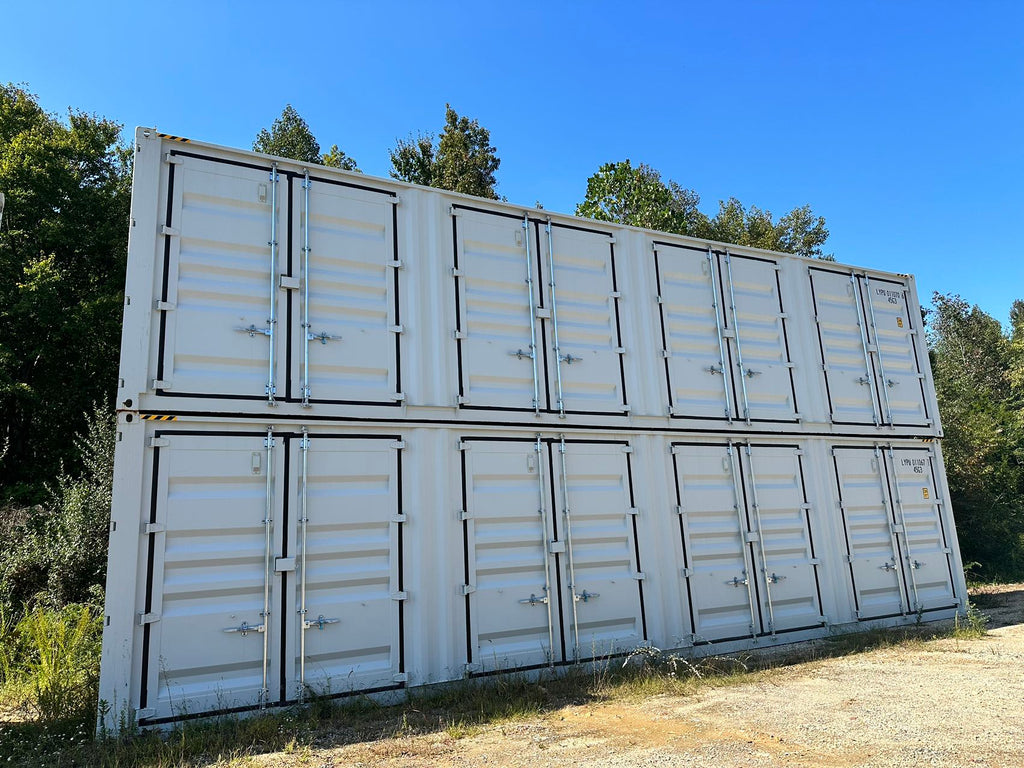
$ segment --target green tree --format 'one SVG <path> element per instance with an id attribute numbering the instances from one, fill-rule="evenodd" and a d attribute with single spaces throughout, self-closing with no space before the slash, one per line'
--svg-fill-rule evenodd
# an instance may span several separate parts
<path id="1" fill-rule="evenodd" d="M 320 144 L 312 133 L 307 123 L 291 105 L 287 104 L 278 118 L 273 123 L 270 129 L 261 129 L 253 144 L 253 150 L 258 152 L 296 160 L 300 162 L 320 164 L 350 171 L 359 171 L 356 161 L 334 144 L 327 153 L 321 154 Z"/>
<path id="2" fill-rule="evenodd" d="M 1024 571 L 1024 431 L 1020 414 L 1023 403 L 1021 383 L 1014 380 L 1018 363 L 1015 334 L 1007 336 L 997 320 L 955 295 L 933 295 L 934 310 L 929 313 L 929 342 L 932 367 L 944 430 L 943 451 L 964 561 L 972 565 L 976 575 L 982 578 L 1018 578 Z"/>
<path id="3" fill-rule="evenodd" d="M 0 188 L 7 196 L 0 236 L 0 498 L 24 501 L 40 500 L 45 494 L 43 484 L 56 476 L 63 464 L 72 471 L 79 461 L 72 436 L 84 426 L 84 415 L 95 402 L 108 402 L 116 387 L 130 198 L 130 151 L 119 142 L 121 125 L 83 112 L 70 111 L 65 121 L 42 110 L 35 96 L 17 85 L 0 86 Z"/>
<path id="4" fill-rule="evenodd" d="M 490 133 L 476 121 L 461 116 L 447 103 L 445 125 L 436 143 L 432 134 L 418 134 L 399 140 L 390 154 L 392 163 L 391 176 L 405 181 L 497 200 L 495 173 L 501 164 L 495 149 L 490 143 Z"/>
<path id="5" fill-rule="evenodd" d="M 576 208 L 576 215 L 668 232 L 832 260 L 832 256 L 823 254 L 822 247 L 829 234 L 824 218 L 813 214 L 809 205 L 795 208 L 776 222 L 770 212 L 754 206 L 747 208 L 735 198 L 719 202 L 719 210 L 712 219 L 699 210 L 700 196 L 693 190 L 684 188 L 674 181 L 665 182 L 656 170 L 645 164 L 634 166 L 628 160 L 604 164 L 588 180 L 585 198 Z"/>

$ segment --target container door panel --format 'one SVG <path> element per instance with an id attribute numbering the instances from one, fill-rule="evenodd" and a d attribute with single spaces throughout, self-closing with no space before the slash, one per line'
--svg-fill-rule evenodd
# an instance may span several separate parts
<path id="1" fill-rule="evenodd" d="M 267 171 L 190 158 L 182 158 L 174 167 L 171 227 L 181 235 L 167 236 L 168 267 L 166 300 L 174 308 L 163 313 L 162 359 L 158 363 L 157 378 L 166 382 L 161 388 L 168 393 L 191 393 L 265 398 L 268 382 L 270 301 L 280 302 L 281 290 L 270 288 L 271 230 L 273 187 Z M 287 179 L 281 175 L 277 184 L 277 240 L 283 244 L 282 226 L 287 220 Z M 280 320 L 273 331 L 278 344 L 287 335 Z M 285 272 L 279 248 L 278 271 Z"/>
<path id="2" fill-rule="evenodd" d="M 719 322 L 723 320 L 719 288 L 713 274 L 713 266 L 706 253 L 690 249 L 659 244 L 656 255 L 667 366 L 672 414 L 676 416 L 723 419 L 735 412 L 727 391 L 729 380 L 727 376 L 723 387 L 723 366 L 728 368 L 728 360 L 723 361 Z"/>
<path id="3" fill-rule="evenodd" d="M 754 515 L 760 541 L 752 547 L 756 567 L 758 592 L 763 615 L 768 621 L 767 631 L 784 631 L 821 625 L 823 621 L 808 504 L 805 495 L 800 452 L 794 447 L 754 446 L 743 457 L 746 468 L 745 478 L 749 481 L 748 502 L 758 504 Z"/>
<path id="4" fill-rule="evenodd" d="M 168 436 L 171 445 L 159 448 L 155 522 L 166 527 L 154 540 L 152 613 L 160 619 L 147 626 L 145 707 L 154 710 L 152 717 L 164 717 L 259 704 L 263 682 L 264 639 L 269 640 L 268 671 L 272 680 L 279 628 L 263 615 L 265 574 L 265 527 L 267 489 L 267 454 L 263 437 Z M 279 605 L 276 579 L 271 582 L 271 606 Z M 269 636 L 260 630 L 270 625 Z"/>
<path id="5" fill-rule="evenodd" d="M 731 271 L 732 293 L 735 297 L 735 317 L 731 312 L 727 317 L 735 334 L 734 351 L 742 354 L 743 370 L 739 369 L 739 354 L 734 354 L 732 369 L 734 388 L 739 394 L 742 390 L 741 374 L 744 378 L 750 419 L 794 421 L 797 415 L 789 354 L 776 263 L 731 254 Z"/>
<path id="6" fill-rule="evenodd" d="M 947 546 L 937 491 L 931 452 L 925 450 L 895 449 L 890 452 L 890 458 L 897 509 L 903 528 L 900 538 L 904 551 L 904 564 L 907 575 L 907 582 L 916 603 L 915 609 L 927 610 L 954 606 L 957 602 L 953 587 L 950 561 L 951 549 Z"/>
<path id="7" fill-rule="evenodd" d="M 757 633 L 759 628 L 752 600 L 753 584 L 746 539 L 747 523 L 738 494 L 735 458 L 725 445 L 704 444 L 700 445 L 676 445 L 673 449 L 680 508 L 680 520 L 694 637 L 694 642 L 710 642 L 731 638 L 747 637 Z"/>
<path id="8" fill-rule="evenodd" d="M 558 314 L 546 322 L 548 347 L 548 382 L 553 406 L 557 407 L 557 380 L 554 343 L 556 331 L 558 335 L 562 397 L 565 411 L 622 413 L 626 410 L 621 363 L 619 324 L 612 242 L 608 235 L 571 229 L 552 225 L 551 240 L 554 252 L 555 305 L 551 311 Z M 546 240 L 543 244 L 546 300 L 550 302 L 550 264 Z"/>
<path id="9" fill-rule="evenodd" d="M 885 386 L 886 392 L 882 397 L 884 412 L 891 411 L 891 424 L 910 426 L 925 425 L 930 423 L 922 385 L 923 375 L 920 369 L 916 347 L 918 319 L 911 317 L 905 284 L 887 280 L 863 278 L 862 283 L 866 302 L 872 303 L 868 309 L 871 333 L 870 337 L 877 349 L 876 371 L 879 390 Z"/>
<path id="10" fill-rule="evenodd" d="M 900 566 L 901 557 L 896 552 L 891 505 L 880 455 L 871 449 L 835 448 L 833 452 L 838 489 L 850 561 L 850 572 L 859 618 L 863 620 L 906 613 Z"/>
<path id="11" fill-rule="evenodd" d="M 394 215 L 393 196 L 312 180 L 309 192 L 309 275 L 309 329 L 303 329 L 301 320 L 295 323 L 296 349 L 303 350 L 303 334 L 308 332 L 310 396 L 311 400 L 394 403 L 399 388 L 397 380 L 396 285 Z M 292 390 L 300 396 L 304 375 L 302 354 L 293 354 L 293 376 L 298 378 Z M 301 267 L 296 264 L 292 274 L 298 274 Z"/>
<path id="12" fill-rule="evenodd" d="M 469 559 L 469 589 L 468 602 L 470 629 L 469 661 L 481 670 L 507 669 L 544 664 L 550 662 L 553 635 L 556 661 L 561 655 L 556 589 L 551 590 L 552 603 L 547 602 L 546 584 L 554 584 L 554 566 L 549 570 L 548 544 L 554 537 L 550 520 L 550 471 L 547 448 L 538 456 L 533 441 L 509 442 L 472 441 L 465 453 L 466 534 Z"/>
<path id="13" fill-rule="evenodd" d="M 568 442 L 565 446 L 565 487 L 560 462 L 556 460 L 556 493 L 561 493 L 558 507 L 568 503 L 568 513 L 563 509 L 559 519 L 564 522 L 571 550 L 562 561 L 565 571 L 562 580 L 567 610 L 569 647 L 576 646 L 576 633 L 570 624 L 574 619 L 578 633 L 577 659 L 600 657 L 634 648 L 644 640 L 642 608 L 642 588 L 639 578 L 638 556 L 627 454 L 623 445 Z M 560 444 L 552 444 L 552 451 L 560 451 Z"/>
<path id="14" fill-rule="evenodd" d="M 303 554 L 301 518 L 297 527 L 298 568 L 296 574 L 298 594 L 297 632 L 304 634 L 304 676 L 301 640 L 294 660 L 301 680 L 317 694 L 333 694 L 393 685 L 399 670 L 399 599 L 398 569 L 399 557 L 396 515 L 400 512 L 397 482 L 398 452 L 388 439 L 340 439 L 313 437 L 309 440 L 306 495 L 307 511 L 306 550 Z M 305 624 L 300 610 L 304 576 L 306 605 Z M 301 500 L 301 478 L 295 486 Z"/>
<path id="15" fill-rule="evenodd" d="M 535 300 L 527 280 L 527 245 L 521 220 L 504 216 L 460 210 L 454 219 L 458 265 L 458 273 L 455 278 L 460 326 L 458 330 L 461 361 L 461 402 L 466 405 L 518 409 L 533 409 L 534 387 L 530 319 Z M 530 275 L 535 275 L 535 258 L 529 261 Z"/>
<path id="16" fill-rule="evenodd" d="M 865 346 L 866 332 L 857 293 L 857 280 L 853 276 L 811 268 L 810 273 L 817 326 L 832 420 L 840 423 L 875 424 L 879 419 L 868 352 Z"/>

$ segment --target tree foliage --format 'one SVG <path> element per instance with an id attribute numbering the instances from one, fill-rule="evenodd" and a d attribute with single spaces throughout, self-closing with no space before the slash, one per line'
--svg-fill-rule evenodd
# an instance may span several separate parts
<path id="1" fill-rule="evenodd" d="M 270 129 L 261 129 L 253 144 L 253 150 L 258 152 L 296 160 L 300 162 L 320 164 L 350 171 L 359 171 L 356 161 L 340 149 L 337 144 L 332 145 L 327 153 L 321 154 L 321 146 L 312 133 L 307 123 L 291 105 L 287 103 L 280 116 L 273 123 Z"/>
<path id="2" fill-rule="evenodd" d="M 0 495 L 29 502 L 41 498 L 42 483 L 58 474 L 63 463 L 72 469 L 78 460 L 71 436 L 84 425 L 84 415 L 95 402 L 108 402 L 116 386 L 130 197 L 130 151 L 119 142 L 121 125 L 83 112 L 69 111 L 66 121 L 44 111 L 35 96 L 15 85 L 0 86 L 0 189 L 7 195 L 0 235 Z"/>
<path id="3" fill-rule="evenodd" d="M 735 198 L 719 202 L 719 210 L 713 218 L 699 211 L 700 194 L 673 181 L 664 182 L 659 172 L 645 164 L 635 166 L 628 160 L 604 164 L 588 179 L 585 199 L 577 206 L 576 215 L 697 237 L 826 259 L 833 258 L 823 254 L 822 247 L 829 234 L 823 217 L 815 216 L 809 206 L 796 208 L 775 221 L 771 212 L 753 206 L 746 208 Z"/>
<path id="4" fill-rule="evenodd" d="M 942 442 L 952 503 L 955 511 L 963 556 L 980 578 L 1019 578 L 1024 572 L 1024 383 L 1020 374 L 1024 368 L 1024 304 L 1016 301 L 1011 317 L 1011 333 L 1006 335 L 998 321 L 955 295 L 934 294 L 934 309 L 929 315 L 930 355 L 945 436 Z"/>
<path id="5" fill-rule="evenodd" d="M 433 134 L 417 134 L 398 140 L 396 147 L 390 151 L 392 166 L 390 173 L 393 178 L 424 185 L 497 200 L 495 173 L 501 164 L 495 149 L 490 143 L 490 133 L 476 121 L 461 116 L 447 103 L 445 125 L 436 143 Z"/>

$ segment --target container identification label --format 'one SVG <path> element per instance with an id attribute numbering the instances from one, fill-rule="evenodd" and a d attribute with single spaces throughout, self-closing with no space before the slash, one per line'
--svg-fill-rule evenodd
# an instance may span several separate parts
<path id="1" fill-rule="evenodd" d="M 930 460 L 926 458 L 903 458 L 900 463 L 901 467 L 910 468 L 916 474 L 924 474 L 924 469 Z"/>
<path id="2" fill-rule="evenodd" d="M 881 288 L 875 288 L 875 295 L 885 299 L 887 303 L 895 305 L 899 304 L 899 300 L 903 298 L 903 291 Z"/>

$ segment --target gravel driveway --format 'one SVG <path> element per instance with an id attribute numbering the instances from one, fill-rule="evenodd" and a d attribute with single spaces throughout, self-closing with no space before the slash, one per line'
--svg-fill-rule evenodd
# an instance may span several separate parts
<path id="1" fill-rule="evenodd" d="M 776 669 L 743 684 L 702 688 L 697 695 L 570 706 L 529 720 L 488 726 L 459 738 L 445 732 L 305 750 L 300 754 L 253 757 L 251 764 L 266 766 L 440 766 L 506 766 L 524 768 L 671 766 L 815 767 L 822 766 L 1024 766 L 1024 585 L 1007 585 L 977 598 L 992 621 L 986 638 L 963 640 L 949 638 L 905 645 Z"/>

